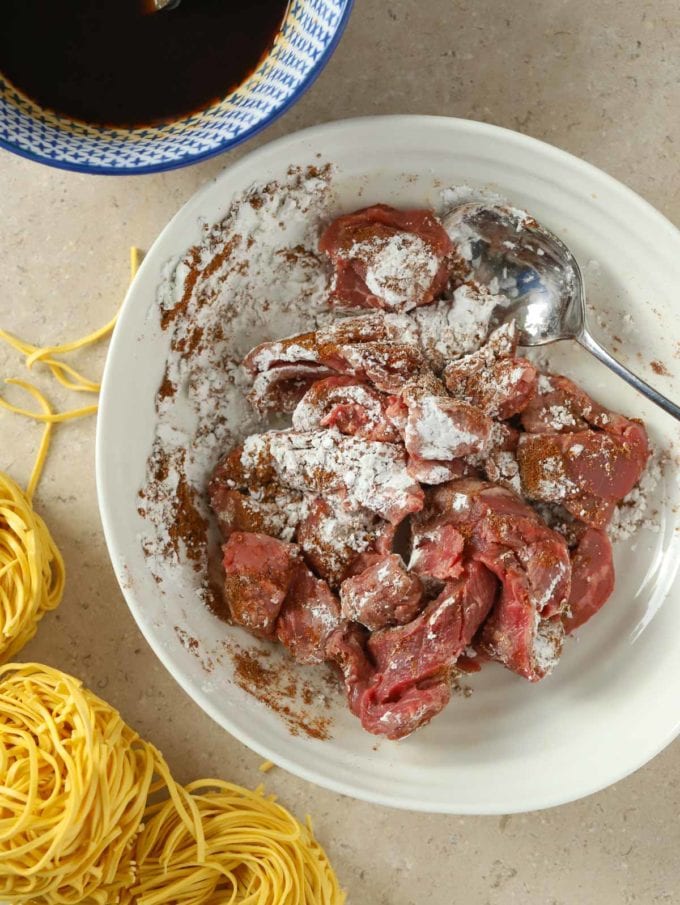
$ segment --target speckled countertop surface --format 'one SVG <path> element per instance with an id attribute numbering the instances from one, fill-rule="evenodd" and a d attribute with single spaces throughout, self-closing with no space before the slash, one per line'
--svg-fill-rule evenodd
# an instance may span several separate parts
<path id="1" fill-rule="evenodd" d="M 558 0 L 503 2 L 496 0 L 358 0 L 345 37 L 316 85 L 291 112 L 245 148 L 195 167 L 152 177 L 113 178 L 72 175 L 0 153 L 0 325 L 34 341 L 46 343 L 80 334 L 110 319 L 127 284 L 128 245 L 149 246 L 165 223 L 194 191 L 244 152 L 285 133 L 323 121 L 359 114 L 415 112 L 445 114 L 488 121 L 549 141 L 591 161 L 626 182 L 680 226 L 680 7 L 672 0 Z M 680 902 L 680 742 L 676 742 L 645 768 L 618 785 L 585 800 L 545 812 L 501 818 L 465 818 L 408 814 L 356 802 L 317 788 L 275 769 L 266 782 L 299 815 L 310 811 L 354 905 L 618 905 Z M 37 501 L 64 553 L 70 577 L 61 609 L 44 620 L 38 635 L 22 655 L 71 670 L 123 711 L 124 717 L 161 748 L 180 779 L 218 774 L 249 785 L 257 781 L 260 758 L 228 736 L 185 696 L 142 639 L 117 587 L 101 532 L 94 483 L 94 419 L 72 424 L 57 432 Z M 40 429 L 13 416 L 1 414 L 0 467 L 25 482 L 38 442 Z M 0 376 L 18 373 L 19 359 L 0 348 Z M 80 359 L 95 372 L 101 369 L 105 349 L 99 348 Z"/>

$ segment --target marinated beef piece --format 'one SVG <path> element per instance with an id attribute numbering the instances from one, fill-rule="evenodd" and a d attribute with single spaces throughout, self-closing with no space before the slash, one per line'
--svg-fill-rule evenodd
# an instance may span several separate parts
<path id="1" fill-rule="evenodd" d="M 456 289 L 451 299 L 443 299 L 413 311 L 409 317 L 417 328 L 419 344 L 434 371 L 439 374 L 451 360 L 477 349 L 487 338 L 492 317 L 496 311 L 508 302 L 503 296 L 496 295 L 476 283 L 466 283 Z"/>
<path id="2" fill-rule="evenodd" d="M 515 357 L 516 333 L 514 323 L 499 328 L 491 334 L 486 344 L 480 349 L 454 361 L 445 368 L 443 377 L 448 389 L 455 398 L 478 407 L 491 417 L 505 420 L 524 410 L 536 392 L 537 371 L 527 359 Z"/>
<path id="3" fill-rule="evenodd" d="M 373 733 L 393 739 L 403 738 L 428 722 L 444 708 L 450 698 L 451 676 L 458 657 L 471 641 L 493 604 L 498 584 L 489 572 L 477 563 L 472 563 L 461 578 L 447 583 L 438 598 L 434 600 L 410 623 L 369 634 L 355 623 L 348 623 L 332 634 L 326 647 L 326 657 L 339 666 L 343 674 L 351 711 L 360 718 L 364 728 Z"/>
<path id="4" fill-rule="evenodd" d="M 537 393 L 522 413 L 522 426 L 528 433 L 560 433 L 581 431 L 589 427 L 594 427 L 604 430 L 609 430 L 613 427 L 621 428 L 621 422 L 631 423 L 626 419 L 608 410 L 596 402 L 583 390 L 572 381 L 562 375 L 541 374 L 537 382 Z"/>
<path id="5" fill-rule="evenodd" d="M 303 493 L 285 487 L 271 477 L 270 473 L 261 474 L 251 473 L 245 474 L 240 461 L 243 446 L 238 446 L 219 462 L 213 473 L 208 489 L 211 507 L 216 516 L 223 540 L 227 540 L 233 531 L 261 533 L 289 541 L 293 538 L 299 521 L 306 510 L 306 501 Z"/>
<path id="6" fill-rule="evenodd" d="M 594 527 L 603 527 L 611 516 L 614 504 L 624 498 L 633 488 L 641 476 L 649 455 L 649 447 L 644 429 L 635 422 L 627 422 L 619 435 L 593 430 L 547 434 L 522 434 L 518 446 L 518 457 L 523 493 L 532 500 L 559 503 L 577 518 Z"/>
<path id="7" fill-rule="evenodd" d="M 339 320 L 315 332 L 301 334 L 280 340 L 263 343 L 251 350 L 244 360 L 244 366 L 254 379 L 250 399 L 260 411 L 291 411 L 314 382 L 336 374 L 355 377 L 364 382 L 371 382 L 384 392 L 400 391 L 406 381 L 420 374 L 431 372 L 439 373 L 448 361 L 474 348 L 486 338 L 487 328 L 481 325 L 475 334 L 470 332 L 469 320 L 490 317 L 500 299 L 471 284 L 457 289 L 452 300 L 444 300 L 417 310 L 410 315 L 379 312 Z"/>
<path id="8" fill-rule="evenodd" d="M 319 244 L 320 250 L 328 254 L 335 267 L 335 276 L 331 300 L 337 304 L 350 307 L 379 308 L 407 311 L 415 306 L 430 303 L 444 288 L 448 280 L 447 256 L 453 248 L 445 229 L 430 210 L 399 211 L 381 203 L 337 218 L 322 235 Z"/>
<path id="9" fill-rule="evenodd" d="M 423 587 L 417 577 L 408 573 L 400 556 L 396 554 L 388 554 L 383 556 L 360 573 L 345 580 L 340 587 L 340 597 L 342 614 L 347 620 L 359 622 L 372 632 L 393 625 L 402 625 L 412 620 L 422 608 Z"/>
<path id="10" fill-rule="evenodd" d="M 421 484 L 432 485 L 440 484 L 458 478 L 476 474 L 475 469 L 462 459 L 448 461 L 434 460 L 426 460 L 414 455 L 408 455 L 407 471 L 412 477 Z"/>
<path id="11" fill-rule="evenodd" d="M 414 531 L 409 569 L 419 576 L 445 581 L 460 576 L 463 570 L 464 537 L 456 527 L 445 522 L 441 524 L 434 524 L 430 529 Z"/>
<path id="12" fill-rule="evenodd" d="M 267 638 L 274 638 L 276 629 L 276 622 L 296 571 L 300 564 L 299 549 L 296 545 L 280 541 L 264 534 L 241 532 L 233 532 L 223 547 L 223 562 L 225 573 L 225 601 L 234 622 L 241 625 L 254 634 Z"/>
<path id="13" fill-rule="evenodd" d="M 493 658 L 531 681 L 542 679 L 556 663 L 561 649 L 563 629 L 559 618 L 564 611 L 570 591 L 571 567 L 565 539 L 546 526 L 535 511 L 507 489 L 474 479 L 462 479 L 428 491 L 426 509 L 414 520 L 414 545 L 420 545 L 420 537 L 443 525 L 457 530 L 464 541 L 464 557 L 479 561 L 501 581 L 501 594 L 480 634 L 480 647 Z"/>
<path id="14" fill-rule="evenodd" d="M 367 629 L 357 623 L 344 622 L 332 632 L 326 644 L 325 653 L 326 659 L 338 667 L 343 676 L 350 712 L 359 717 L 361 698 L 373 674 L 375 667 L 366 650 L 366 644 L 369 634 Z"/>
<path id="15" fill-rule="evenodd" d="M 567 612 L 563 618 L 564 625 L 567 632 L 571 632 L 585 623 L 604 605 L 613 592 L 615 583 L 612 549 L 608 535 L 604 530 L 586 527 L 571 554 L 572 566 L 572 583 Z"/>
<path id="16" fill-rule="evenodd" d="M 471 563 L 463 576 L 447 583 L 439 596 L 417 617 L 407 625 L 376 632 L 369 637 L 367 647 L 376 665 L 376 670 L 361 700 L 361 721 L 366 730 L 393 739 L 403 738 L 431 720 L 449 702 L 452 671 L 458 658 L 475 635 L 493 605 L 498 584 L 489 571 L 477 563 Z"/>
<path id="17" fill-rule="evenodd" d="M 401 439 L 398 431 L 388 418 L 386 412 L 388 401 L 386 396 L 376 391 L 364 382 L 351 376 L 334 376 L 315 382 L 299 402 L 292 416 L 293 425 L 296 430 L 311 430 L 327 427 L 335 428 L 343 434 L 356 436 L 362 439 L 396 443 Z"/>
<path id="18" fill-rule="evenodd" d="M 258 411 L 264 414 L 271 411 L 282 412 L 292 412 L 311 386 L 317 381 L 334 375 L 334 369 L 320 364 L 301 363 L 277 365 L 257 375 L 253 383 L 253 387 L 248 396 L 249 400 Z"/>
<path id="19" fill-rule="evenodd" d="M 416 344 L 383 340 L 356 343 L 326 342 L 320 344 L 317 351 L 317 362 L 312 364 L 305 361 L 299 363 L 285 364 L 270 361 L 265 370 L 258 372 L 249 398 L 260 411 L 272 410 L 291 411 L 308 391 L 315 381 L 336 375 L 351 377 L 362 383 L 367 383 L 384 393 L 398 393 L 414 376 L 429 371 L 427 361 Z"/>
<path id="20" fill-rule="evenodd" d="M 394 530 L 391 525 L 366 510 L 346 511 L 342 505 L 342 501 L 331 496 L 326 498 L 319 497 L 312 502 L 306 515 L 298 525 L 297 541 L 308 564 L 333 588 L 337 588 L 350 571 L 357 558 L 368 551 L 381 556 L 390 549 Z"/>
<path id="21" fill-rule="evenodd" d="M 425 396 L 408 405 L 408 414 L 404 431 L 404 444 L 409 455 L 432 461 L 448 461 L 483 453 L 489 443 L 493 425 L 491 419 L 478 408 L 453 400 L 448 397 Z"/>
<path id="22" fill-rule="evenodd" d="M 406 471 L 406 458 L 401 448 L 393 444 L 366 441 L 355 437 L 345 436 L 334 430 L 300 432 L 294 431 L 273 431 L 248 437 L 244 442 L 240 463 L 246 472 L 273 472 L 282 485 L 298 491 L 317 495 L 338 494 L 348 510 L 367 509 L 393 524 L 397 524 L 409 514 L 422 508 L 423 492 Z"/>
<path id="23" fill-rule="evenodd" d="M 325 661 L 325 646 L 330 635 L 341 622 L 339 602 L 325 581 L 315 577 L 304 565 L 299 565 L 295 572 L 276 623 L 276 636 L 288 649 L 296 660 L 304 664 L 317 664 Z"/>

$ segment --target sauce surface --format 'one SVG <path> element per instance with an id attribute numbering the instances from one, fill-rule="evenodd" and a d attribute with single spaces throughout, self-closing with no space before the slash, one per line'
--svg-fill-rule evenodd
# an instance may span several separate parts
<path id="1" fill-rule="evenodd" d="M 2 0 L 0 14 L 0 74 L 41 106 L 84 122 L 117 126 L 139 126 L 170 121 L 202 109 L 219 100 L 244 81 L 271 47 L 288 6 L 287 0 L 182 0 L 178 8 L 151 13 L 152 0 Z"/>

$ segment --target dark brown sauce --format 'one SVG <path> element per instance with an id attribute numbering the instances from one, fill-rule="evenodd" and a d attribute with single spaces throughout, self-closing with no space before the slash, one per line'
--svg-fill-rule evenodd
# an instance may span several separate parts
<path id="1" fill-rule="evenodd" d="M 138 126 L 170 121 L 198 111 L 219 100 L 244 81 L 270 49 L 279 30 L 288 4 L 287 0 L 182 0 L 178 8 L 150 13 L 152 0 L 0 0 L 0 74 L 27 96 L 48 109 L 85 122 L 117 126 Z"/>

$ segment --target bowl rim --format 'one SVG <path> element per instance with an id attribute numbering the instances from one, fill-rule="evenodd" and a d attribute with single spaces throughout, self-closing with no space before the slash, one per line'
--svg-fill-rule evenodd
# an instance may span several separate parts
<path id="1" fill-rule="evenodd" d="M 96 491 L 101 522 L 109 557 L 123 597 L 139 630 L 166 671 L 191 700 L 219 726 L 242 744 L 264 758 L 274 760 L 278 766 L 314 785 L 357 800 L 398 810 L 466 816 L 494 816 L 544 810 L 578 801 L 620 782 L 647 764 L 680 735 L 680 716 L 676 717 L 671 727 L 647 746 L 631 761 L 612 770 L 607 781 L 585 780 L 525 805 L 504 803 L 502 809 L 495 805 L 457 806 L 455 810 L 445 801 L 424 803 L 410 795 L 349 788 L 343 781 L 327 775 L 323 775 L 257 740 L 233 724 L 227 725 L 223 715 L 204 692 L 196 688 L 184 672 L 176 669 L 173 659 L 143 617 L 132 590 L 122 579 L 118 564 L 120 557 L 111 511 L 113 503 L 106 489 L 104 428 L 98 415 L 95 442 Z M 588 176 L 596 176 L 599 182 L 610 186 L 631 203 L 654 218 L 659 228 L 678 241 L 680 231 L 666 215 L 627 185 L 605 171 L 572 153 L 542 140 L 511 129 L 482 121 L 442 115 L 418 114 L 370 114 L 322 123 L 281 136 L 247 154 L 247 163 L 303 138 L 309 140 L 319 132 L 332 133 L 357 125 L 378 122 L 416 129 L 418 125 L 443 123 L 483 136 L 501 136 L 509 143 L 540 151 L 546 158 L 559 160 Z M 108 408 L 108 399 L 115 391 L 110 382 L 112 351 L 119 343 L 122 330 L 120 316 L 113 333 L 104 369 L 100 399 L 100 414 Z M 156 243 L 171 231 L 186 209 L 214 189 L 214 179 L 199 188 L 168 222 L 156 238 Z M 130 285 L 121 309 L 122 314 L 133 295 L 136 278 Z M 229 165 L 230 170 L 246 164 L 246 157 Z M 140 274 L 146 266 L 146 259 L 140 267 Z"/>
<path id="2" fill-rule="evenodd" d="M 0 148 L 30 161 L 66 171 L 93 175 L 116 176 L 147 175 L 179 169 L 203 162 L 233 149 L 254 137 L 267 128 L 286 113 L 312 86 L 326 66 L 341 40 L 353 9 L 355 0 L 340 0 L 344 5 L 336 30 L 324 51 L 307 73 L 297 89 L 289 98 L 266 119 L 256 124 L 238 136 L 224 141 L 214 148 L 204 152 L 168 162 L 131 167 L 96 166 L 52 159 L 21 147 L 0 137 Z"/>

